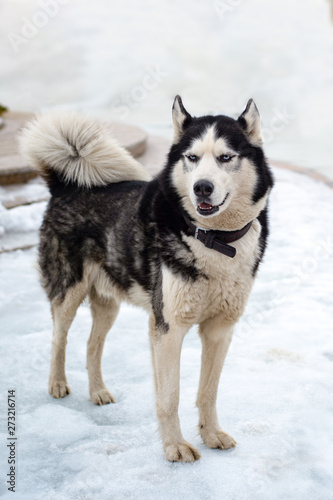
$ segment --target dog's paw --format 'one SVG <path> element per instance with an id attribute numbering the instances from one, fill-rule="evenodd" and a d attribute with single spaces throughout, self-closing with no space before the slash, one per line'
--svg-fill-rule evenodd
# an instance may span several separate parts
<path id="1" fill-rule="evenodd" d="M 165 455 L 167 460 L 171 462 L 194 462 L 202 457 L 201 456 L 198 450 L 187 442 L 185 441 L 174 445 L 170 445 L 165 448 Z"/>
<path id="2" fill-rule="evenodd" d="M 50 381 L 49 384 L 49 393 L 52 397 L 57 398 L 62 398 L 66 396 L 71 393 L 69 386 L 68 386 L 66 381 Z"/>
<path id="3" fill-rule="evenodd" d="M 201 435 L 205 444 L 210 448 L 215 449 L 217 448 L 223 450 L 235 447 L 237 443 L 231 436 L 221 430 L 216 430 L 218 431 L 204 432 L 201 431 Z"/>
<path id="4" fill-rule="evenodd" d="M 115 403 L 115 400 L 111 393 L 105 388 L 99 390 L 93 391 L 90 394 L 91 400 L 97 405 L 105 405 L 111 403 Z"/>

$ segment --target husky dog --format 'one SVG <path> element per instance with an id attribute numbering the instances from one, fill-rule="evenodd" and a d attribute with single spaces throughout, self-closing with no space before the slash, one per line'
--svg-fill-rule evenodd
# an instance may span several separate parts
<path id="1" fill-rule="evenodd" d="M 49 383 L 49 393 L 56 398 L 63 398 L 70 392 L 65 373 L 65 350 L 67 334 L 79 306 L 87 295 L 90 300 L 93 322 L 87 350 L 90 396 L 95 405 L 113 403 L 114 399 L 104 383 L 101 371 L 101 359 L 105 338 L 116 318 L 120 303 L 124 300 L 147 309 L 149 315 L 149 326 L 159 425 L 166 457 L 170 461 L 192 462 L 200 458 L 199 452 L 183 438 L 178 417 L 180 356 L 184 336 L 192 325 L 198 324 L 202 345 L 202 364 L 197 402 L 199 413 L 199 430 L 205 444 L 211 448 L 227 449 L 236 445 L 234 439 L 221 429 L 218 422 L 216 403 L 219 378 L 231 339 L 234 326 L 244 311 L 265 247 L 268 233 L 267 204 L 273 180 L 262 149 L 259 113 L 252 99 L 237 120 L 223 115 L 192 117 L 184 108 L 181 98 L 176 96 L 173 107 L 174 139 L 164 169 L 154 178 L 108 135 L 101 124 L 72 113 L 42 114 L 27 126 L 21 137 L 21 152 L 46 180 L 51 196 L 40 232 L 39 263 L 42 284 L 50 301 L 54 325 Z"/>

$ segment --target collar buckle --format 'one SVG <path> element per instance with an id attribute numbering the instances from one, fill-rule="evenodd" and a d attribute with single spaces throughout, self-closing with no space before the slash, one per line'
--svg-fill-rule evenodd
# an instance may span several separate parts
<path id="1" fill-rule="evenodd" d="M 197 226 L 195 226 L 195 230 L 194 237 L 197 241 L 199 239 L 198 234 L 199 236 L 199 231 L 203 232 L 206 236 L 210 231 L 209 229 L 203 229 Z"/>

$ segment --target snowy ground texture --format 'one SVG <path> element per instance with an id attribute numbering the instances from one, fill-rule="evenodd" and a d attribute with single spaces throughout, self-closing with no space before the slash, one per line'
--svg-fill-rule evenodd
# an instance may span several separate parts
<path id="1" fill-rule="evenodd" d="M 125 304 L 106 343 L 103 364 L 106 383 L 116 398 L 117 404 L 97 407 L 89 400 L 87 375 L 85 368 L 85 347 L 91 323 L 90 312 L 86 304 L 81 307 L 70 332 L 67 355 L 67 373 L 72 392 L 66 399 L 54 400 L 46 393 L 51 337 L 51 319 L 48 304 L 39 284 L 35 267 L 36 249 L 0 255 L 1 375 L 1 491 L 5 498 L 32 500 L 184 499 L 269 500 L 293 499 L 326 500 L 333 499 L 333 376 L 333 289 L 333 230 L 331 219 L 333 208 L 333 192 L 327 187 L 301 175 L 276 169 L 277 182 L 271 197 L 271 219 L 272 231 L 269 248 L 244 316 L 238 325 L 223 373 L 218 400 L 218 407 L 221 424 L 239 443 L 232 451 L 209 450 L 202 444 L 197 432 L 197 411 L 194 405 L 200 369 L 200 341 L 194 329 L 186 336 L 182 356 L 180 417 L 185 438 L 198 447 L 202 455 L 201 461 L 194 464 L 170 464 L 164 460 L 156 422 L 146 313 Z M 6 396 L 8 389 L 17 389 L 18 482 L 15 496 L 6 490 L 5 421 Z M 45 204 L 40 204 L 37 218 L 35 206 L 10 210 L 13 229 L 26 220 L 30 228 L 39 223 Z"/>

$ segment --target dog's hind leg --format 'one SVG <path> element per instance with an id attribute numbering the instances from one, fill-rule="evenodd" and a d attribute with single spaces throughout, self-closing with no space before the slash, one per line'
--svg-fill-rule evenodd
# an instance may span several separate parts
<path id="1" fill-rule="evenodd" d="M 90 396 L 93 402 L 98 405 L 102 405 L 116 402 L 106 387 L 103 380 L 101 369 L 101 361 L 105 339 L 108 332 L 112 326 L 117 316 L 119 309 L 119 304 L 114 298 L 104 298 L 98 295 L 93 287 L 90 293 L 90 301 L 93 320 L 92 330 L 88 341 L 87 352 L 87 366 L 89 378 L 89 386 Z"/>
<path id="2" fill-rule="evenodd" d="M 70 393 L 70 389 L 67 383 L 65 372 L 65 353 L 67 341 L 67 334 L 79 306 L 84 299 L 86 294 L 86 285 L 82 282 L 69 288 L 63 300 L 56 299 L 51 303 L 51 307 L 53 319 L 53 332 L 49 381 L 49 393 L 55 398 L 61 398 Z"/>
<path id="3" fill-rule="evenodd" d="M 167 460 L 171 461 L 192 462 L 200 458 L 200 453 L 190 444 L 184 440 L 181 431 L 178 413 L 179 397 L 180 357 L 183 339 L 187 329 L 173 328 L 171 326 L 168 332 L 161 331 L 155 325 L 154 319 L 150 317 L 150 338 L 155 378 L 156 400 L 157 415 L 159 420 L 160 431 Z"/>
<path id="4" fill-rule="evenodd" d="M 199 330 L 202 342 L 202 360 L 199 389 L 197 400 L 197 405 L 199 409 L 199 430 L 205 444 L 211 448 L 227 449 L 237 445 L 233 438 L 223 431 L 219 426 L 216 407 L 216 403 L 218 387 L 220 376 L 226 355 L 231 341 L 233 330 L 233 324 L 227 324 L 218 316 L 201 324 Z"/>

